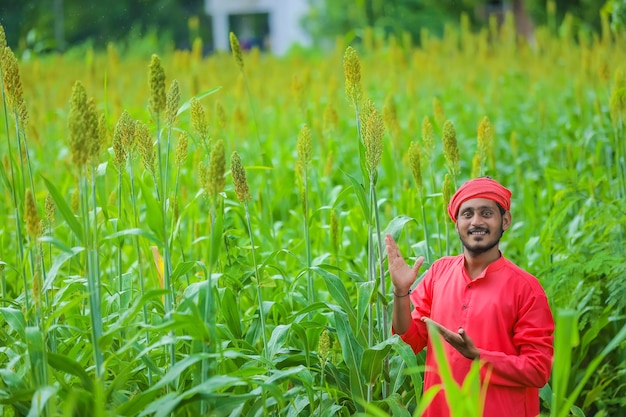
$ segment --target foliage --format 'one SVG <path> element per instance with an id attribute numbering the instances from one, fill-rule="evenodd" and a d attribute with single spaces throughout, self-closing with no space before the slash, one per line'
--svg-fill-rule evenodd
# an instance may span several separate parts
<path id="1" fill-rule="evenodd" d="M 434 393 L 421 393 L 424 353 L 416 354 L 396 336 L 386 334 L 391 303 L 388 276 L 379 274 L 380 235 L 391 232 L 410 258 L 422 255 L 431 260 L 460 250 L 444 211 L 446 195 L 471 175 L 479 128 L 487 116 L 494 136 L 478 171 L 499 179 L 513 190 L 513 224 L 501 242 L 503 254 L 541 279 L 558 320 L 559 342 L 552 381 L 542 391 L 544 414 L 616 415 L 624 405 L 626 377 L 624 351 L 624 200 L 626 192 L 621 63 L 626 55 L 623 44 L 606 37 L 579 44 L 571 26 L 558 30 L 573 37 L 555 37 L 547 27 L 537 28 L 534 50 L 506 27 L 476 34 L 452 28 L 441 38 L 432 37 L 417 49 L 392 41 L 350 46 L 339 40 L 331 53 L 296 53 L 280 58 L 242 50 L 241 65 L 226 53 L 206 56 L 179 50 L 153 57 L 140 47 L 122 55 L 113 44 L 105 53 L 89 48 L 19 62 L 20 89 L 14 77 L 3 77 L 3 122 L 0 127 L 2 220 L 0 229 L 0 409 L 4 415 L 240 415 L 418 415 Z M 358 52 L 363 105 L 357 110 L 345 97 L 343 59 L 349 49 Z M 442 127 L 450 136 L 452 123 L 459 156 L 454 178 L 447 170 Z M 464 397 L 480 388 L 471 377 L 461 387 L 448 380 L 445 391 Z M 479 403 L 458 401 L 459 412 L 478 412 Z M 87 163 L 74 164 L 72 151 L 88 151 Z M 244 172 L 247 192 L 235 190 L 234 176 L 243 181 Z M 86 106 L 69 106 L 77 81 L 83 86 L 73 101 Z M 237 155 L 235 167 L 226 165 L 224 155 Z M 165 105 L 150 98 L 167 90 Z M 420 176 L 408 167 L 419 157 Z M 2 60 L 3 76 L 13 60 Z M 363 137 L 359 130 L 361 120 L 369 131 Z M 381 137 L 380 114 L 387 130 Z"/>

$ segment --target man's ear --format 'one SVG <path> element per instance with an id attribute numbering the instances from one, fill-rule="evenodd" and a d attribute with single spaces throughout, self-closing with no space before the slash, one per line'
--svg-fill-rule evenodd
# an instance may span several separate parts
<path id="1" fill-rule="evenodd" d="M 502 227 L 503 230 L 507 230 L 510 226 L 512 222 L 512 219 L 510 211 L 507 210 L 504 214 L 503 216 Z"/>

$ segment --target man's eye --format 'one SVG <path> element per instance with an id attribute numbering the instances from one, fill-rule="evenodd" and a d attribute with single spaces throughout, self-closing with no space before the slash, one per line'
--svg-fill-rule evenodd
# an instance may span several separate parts
<path id="1" fill-rule="evenodd" d="M 485 217 L 489 217 L 494 213 L 491 211 L 483 211 L 482 215 Z"/>

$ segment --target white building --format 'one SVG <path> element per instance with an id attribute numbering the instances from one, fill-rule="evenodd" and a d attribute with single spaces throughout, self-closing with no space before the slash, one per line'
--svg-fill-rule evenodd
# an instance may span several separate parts
<path id="1" fill-rule="evenodd" d="M 212 18 L 214 49 L 219 50 L 230 50 L 229 33 L 234 32 L 243 48 L 256 46 L 278 55 L 284 54 L 292 45 L 297 44 L 307 46 L 311 44 L 310 36 L 301 27 L 301 20 L 308 10 L 307 0 L 205 0 L 206 11 Z"/>

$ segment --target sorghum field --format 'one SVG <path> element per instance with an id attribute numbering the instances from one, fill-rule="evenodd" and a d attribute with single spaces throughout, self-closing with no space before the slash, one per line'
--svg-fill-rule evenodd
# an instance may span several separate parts
<path id="1" fill-rule="evenodd" d="M 0 411 L 3 416 L 386 416 L 418 416 L 433 393 L 422 394 L 423 352 L 417 356 L 390 331 L 391 293 L 381 241 L 387 231 L 396 237 L 409 262 L 422 254 L 430 262 L 462 250 L 444 207 L 454 190 L 469 178 L 489 174 L 513 190 L 513 225 L 500 242 L 504 255 L 537 276 L 546 289 L 557 322 L 552 381 L 540 391 L 545 416 L 618 416 L 626 409 L 626 140 L 626 52 L 624 40 L 607 29 L 599 36 L 578 35 L 567 19 L 559 29 L 537 28 L 534 44 L 516 38 L 510 22 L 472 34 L 465 24 L 447 27 L 443 38 L 424 33 L 419 47 L 407 38 L 383 38 L 370 30 L 352 47 L 339 38 L 332 51 L 294 51 L 283 58 L 239 49 L 237 37 L 230 35 L 233 52 L 202 56 L 200 40 L 191 51 L 153 50 L 151 41 L 129 46 L 111 44 L 106 52 L 82 48 L 59 55 L 16 57 L 2 37 L 1 197 L 0 250 Z M 472 373 L 462 388 L 444 380 L 456 416 L 480 416 L 478 376 Z"/>

